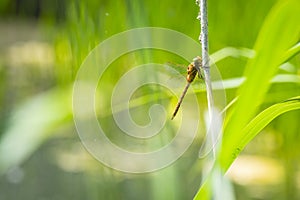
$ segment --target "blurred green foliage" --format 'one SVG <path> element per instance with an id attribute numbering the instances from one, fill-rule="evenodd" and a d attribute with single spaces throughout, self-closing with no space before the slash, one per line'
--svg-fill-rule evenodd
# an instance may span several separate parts
<path id="1" fill-rule="evenodd" d="M 191 147 L 175 164 L 155 173 L 135 175 L 118 172 L 108 168 L 95 161 L 84 149 L 80 143 L 72 121 L 71 98 L 71 86 L 81 64 L 91 50 L 102 41 L 119 32 L 134 28 L 148 26 L 169 28 L 183 33 L 197 40 L 200 28 L 197 20 L 198 8 L 193 1 L 144 1 L 134 0 L 110 1 L 106 0 L 32 1 L 16 1 L 0 1 L 0 14 L 4 23 L 0 24 L 1 40 L 5 40 L 6 19 L 22 20 L 31 25 L 30 20 L 34 20 L 34 27 L 41 29 L 43 33 L 49 37 L 46 41 L 54 49 L 53 62 L 49 68 L 37 68 L 48 64 L 21 63 L 25 70 L 13 66 L 4 55 L 0 57 L 0 103 L 1 109 L 0 136 L 0 199 L 142 199 L 192 199 L 201 184 L 203 161 L 198 159 L 198 152 L 203 136 L 199 136 Z M 300 111 L 294 111 L 286 113 L 268 124 L 276 115 L 272 112 L 285 113 L 282 102 L 300 94 L 300 58 L 298 54 L 284 58 L 285 65 L 280 66 L 280 56 L 299 41 L 299 13 L 286 13 L 271 23 L 265 30 L 261 29 L 267 15 L 276 2 L 279 7 L 286 1 L 270 0 L 266 1 L 252 0 L 247 1 L 231 0 L 209 0 L 208 5 L 210 54 L 224 48 L 227 56 L 217 62 L 222 77 L 234 85 L 226 90 L 228 103 L 241 94 L 242 103 L 236 103 L 239 114 L 228 120 L 230 132 L 226 137 L 225 151 L 240 144 L 238 139 L 242 136 L 241 129 L 248 125 L 246 129 L 251 131 L 253 127 L 265 133 L 253 139 L 258 132 L 254 131 L 251 138 L 241 145 L 246 145 L 251 140 L 243 154 L 259 155 L 277 159 L 284 170 L 284 178 L 279 183 L 260 186 L 260 192 L 256 192 L 255 187 L 258 183 L 244 186 L 234 182 L 236 199 L 300 199 L 299 189 L 300 185 L 299 157 L 300 153 L 298 149 Z M 104 90 L 110 94 L 115 83 L 131 66 L 149 62 L 189 64 L 180 58 L 160 51 L 152 52 L 146 50 L 133 53 L 115 62 L 107 72 L 101 83 L 105 84 Z M 160 95 L 160 89 L 145 87 L 135 94 L 138 98 L 131 104 L 133 108 L 144 104 L 148 108 L 152 101 L 167 104 L 173 101 L 171 94 Z M 253 49 L 262 56 L 257 63 L 244 56 L 245 48 Z M 115 125 L 111 122 L 113 118 L 107 114 L 99 117 L 107 130 L 112 130 Z M 242 83 L 233 78 L 242 78 L 247 65 L 247 89 L 237 89 Z M 5 55 L 18 42 L 0 46 L 1 52 Z M 200 103 L 205 105 L 205 94 L 202 88 L 197 93 Z M 254 121 L 261 121 L 260 117 L 268 122 L 258 128 Z M 225 154 L 226 168 L 234 160 Z M 104 105 L 110 105 L 110 98 L 101 96 Z M 279 74 L 273 84 L 269 86 L 269 80 Z M 274 141 L 270 148 L 262 141 Z M 203 120 L 199 132 L 204 133 Z M 116 66 L 122 66 L 122 70 L 114 71 Z M 299 99 L 291 106 L 298 106 Z M 287 79 L 283 80 L 283 75 L 289 75 Z M 245 121 L 239 124 L 243 116 Z M 162 137 L 162 141 L 171 139 Z M 268 77 L 265 71 L 270 71 Z M 271 117 L 266 116 L 271 111 Z"/>

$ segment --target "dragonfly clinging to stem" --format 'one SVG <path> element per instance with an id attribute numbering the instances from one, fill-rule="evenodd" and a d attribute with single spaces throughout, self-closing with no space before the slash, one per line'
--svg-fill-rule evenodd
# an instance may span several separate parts
<path id="1" fill-rule="evenodd" d="M 184 97 L 185 96 L 190 85 L 194 80 L 198 72 L 198 76 L 203 79 L 202 73 L 201 75 L 200 73 L 199 75 L 198 70 L 200 71 L 201 64 L 202 60 L 201 57 L 197 56 L 198 57 L 194 58 L 193 62 L 188 65 L 187 70 L 187 75 L 186 77 L 187 83 L 178 102 L 172 116 L 171 120 L 173 120 L 177 113 L 180 107 Z"/>

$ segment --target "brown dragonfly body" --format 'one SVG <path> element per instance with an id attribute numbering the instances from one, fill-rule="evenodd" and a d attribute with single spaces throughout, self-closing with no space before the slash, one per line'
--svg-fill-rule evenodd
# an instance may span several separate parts
<path id="1" fill-rule="evenodd" d="M 193 62 L 188 65 L 187 70 L 187 75 L 186 77 L 187 83 L 177 104 L 171 119 L 173 120 L 177 113 L 180 107 L 184 97 L 185 96 L 190 85 L 192 83 L 196 76 L 198 71 L 196 67 L 195 66 L 195 62 L 197 62 L 197 64 L 201 63 L 201 58 L 199 57 L 197 57 Z M 202 77 L 201 73 L 199 76 Z"/>

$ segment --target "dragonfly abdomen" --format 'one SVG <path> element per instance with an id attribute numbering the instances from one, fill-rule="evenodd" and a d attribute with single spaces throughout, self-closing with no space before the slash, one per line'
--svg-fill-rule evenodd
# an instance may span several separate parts
<path id="1" fill-rule="evenodd" d="M 177 113 L 180 107 L 185 95 L 186 95 L 188 89 L 190 85 L 190 82 L 188 82 L 185 87 L 183 92 L 177 104 L 173 114 L 171 120 L 173 120 Z"/>

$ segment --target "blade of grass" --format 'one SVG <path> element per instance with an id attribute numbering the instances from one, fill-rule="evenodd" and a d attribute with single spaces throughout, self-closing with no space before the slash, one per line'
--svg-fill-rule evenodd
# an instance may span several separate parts
<path id="1" fill-rule="evenodd" d="M 238 155 L 253 138 L 264 128 L 273 120 L 280 115 L 287 112 L 294 110 L 300 109 L 300 96 L 295 96 L 297 97 L 292 98 L 280 103 L 275 104 L 266 109 L 258 114 L 254 119 L 250 121 L 248 125 L 243 129 L 241 133 L 243 137 L 239 143 L 239 144 L 234 147 L 237 151 L 235 151 L 235 156 L 237 157 Z M 225 166 L 225 170 L 227 170 L 232 162 L 234 161 L 229 159 Z"/>
<path id="2" fill-rule="evenodd" d="M 152 92 L 152 93 L 135 98 L 130 101 L 129 108 L 136 108 L 140 106 L 142 106 L 149 103 L 155 99 L 159 98 L 160 99 L 167 99 L 172 97 L 174 95 L 158 92 Z M 226 79 L 221 82 L 219 81 L 213 81 L 212 83 L 214 90 L 223 89 L 232 89 L 240 87 L 243 82 L 246 79 L 242 77 L 240 78 L 236 78 Z M 291 83 L 300 84 L 300 76 L 296 75 L 277 74 L 271 81 L 272 84 L 279 83 Z M 115 106 L 115 110 L 116 112 L 120 112 L 124 110 L 127 106 L 127 105 L 128 104 L 124 103 Z M 205 88 L 198 88 L 200 89 L 195 89 L 192 91 L 188 91 L 187 94 L 194 92 L 197 93 L 202 93 L 206 91 Z M 107 116 L 111 115 L 110 110 L 103 110 L 101 114 L 103 116 Z M 178 88 L 176 92 L 180 94 L 182 92 L 182 88 Z M 227 108 L 223 110 L 227 110 Z"/>
<path id="3" fill-rule="evenodd" d="M 300 5 L 299 1 L 292 0 L 288 1 L 280 1 L 271 11 L 267 17 L 260 32 L 254 48 L 256 52 L 255 58 L 249 61 L 247 65 L 245 75 L 246 79 L 239 91 L 239 98 L 224 130 L 224 135 L 221 154 L 221 165 L 228 163 L 228 159 L 235 159 L 232 156 L 236 149 L 232 148 L 240 142 L 243 135 L 240 133 L 250 120 L 255 114 L 265 95 L 270 85 L 270 82 L 282 61 L 282 56 L 286 53 L 288 49 L 296 43 L 300 34 L 300 27 L 298 23 L 300 19 Z"/>
<path id="4" fill-rule="evenodd" d="M 243 131 L 244 135 L 243 140 L 242 140 L 237 148 L 242 149 L 263 129 L 265 127 L 274 119 L 280 115 L 288 111 L 300 109 L 300 96 L 298 96 L 284 102 L 273 105 L 263 111 L 258 115 L 247 125 Z"/>
<path id="5" fill-rule="evenodd" d="M 271 106 L 263 111 L 259 114 L 245 127 L 241 133 L 243 136 L 240 143 L 233 148 L 239 150 L 235 152 L 237 156 L 240 151 L 243 150 L 246 145 L 264 128 L 273 120 L 280 115 L 293 110 L 300 110 L 300 96 L 298 96 L 288 100 Z M 208 178 L 201 187 L 194 199 L 199 200 L 206 200 L 210 190 L 209 187 L 211 180 L 212 176 L 211 173 L 208 177 Z M 223 169 L 224 172 L 228 169 L 233 160 L 228 160 L 228 162 Z M 219 170 L 217 166 L 217 164 L 216 163 L 211 172 L 212 174 L 214 170 Z"/>
<path id="6" fill-rule="evenodd" d="M 285 52 L 281 58 L 282 61 L 280 62 L 283 63 L 287 61 L 300 52 L 300 42 L 297 43 L 297 44 L 292 47 L 287 51 Z"/>
<path id="7" fill-rule="evenodd" d="M 52 135 L 53 131 L 62 124 L 64 124 L 69 121 L 71 122 L 72 117 L 71 102 L 70 88 L 66 89 L 55 89 L 33 97 L 16 109 L 12 116 L 10 124 L 8 128 L 3 134 L 0 140 L 0 175 L 11 167 L 20 165 L 24 161 L 48 138 Z"/>

